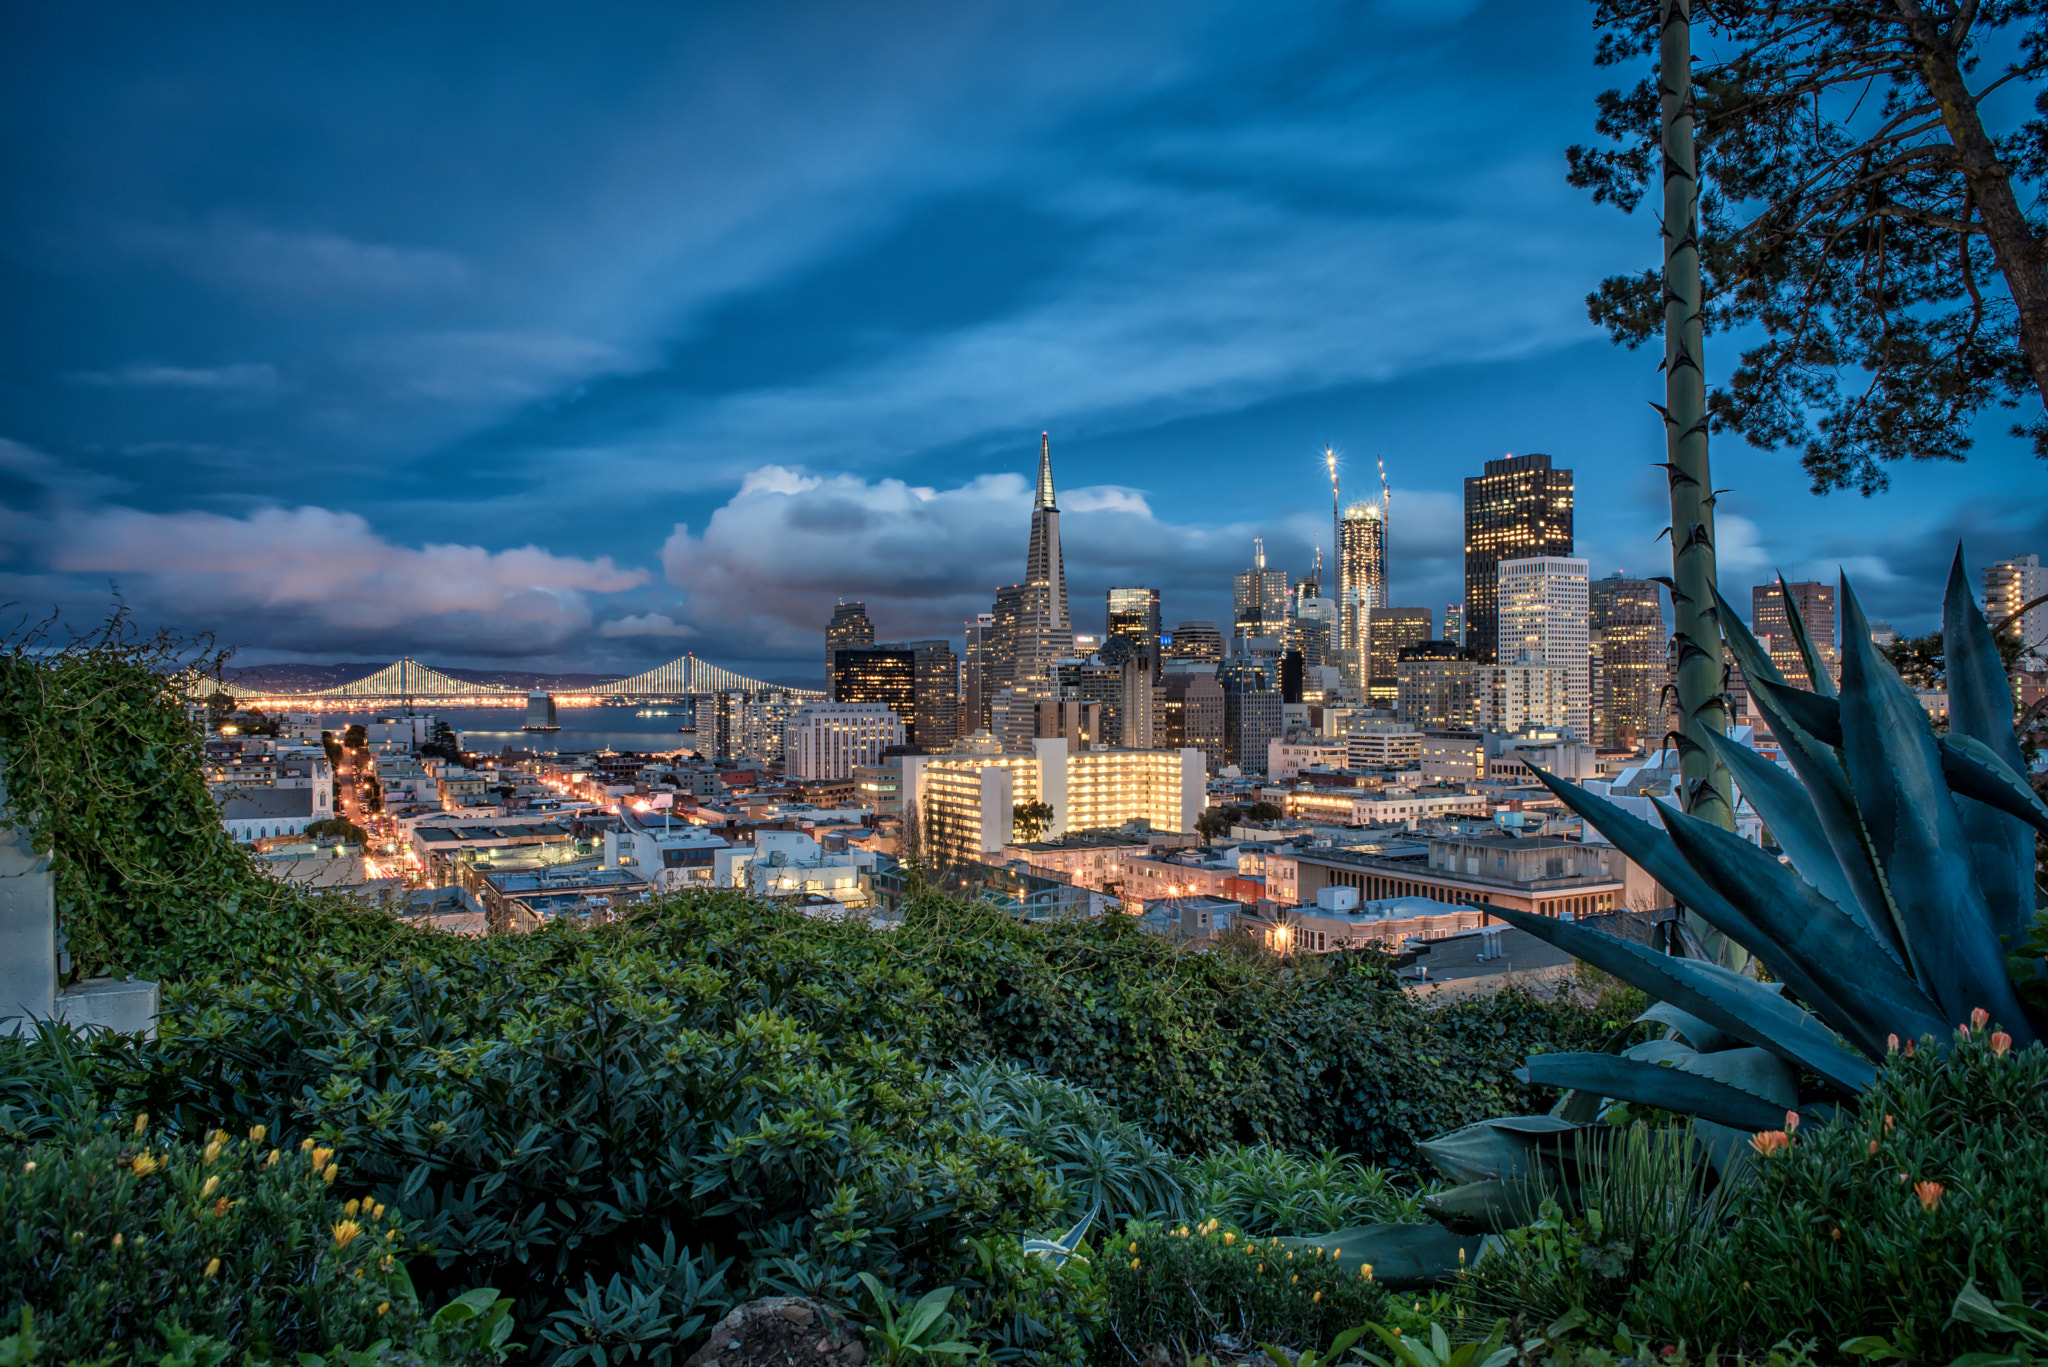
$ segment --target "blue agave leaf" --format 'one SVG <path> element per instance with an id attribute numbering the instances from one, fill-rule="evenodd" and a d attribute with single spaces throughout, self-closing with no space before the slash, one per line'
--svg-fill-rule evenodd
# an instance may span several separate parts
<path id="1" fill-rule="evenodd" d="M 1683 857 L 1666 834 L 1610 802 L 1585 791 L 1576 784 L 1556 779 L 1539 768 L 1531 771 L 1542 784 L 1644 870 L 1685 907 L 1698 914 L 1756 956 L 1775 977 L 1808 1003 L 1816 1006 L 1830 999 L 1830 990 L 1817 979 L 1812 968 L 1766 932 L 1763 926 L 1699 875 Z"/>
<path id="2" fill-rule="evenodd" d="M 1844 770 L 1839 751 L 1839 710 L 1832 702 L 1822 709 L 1835 737 L 1827 741 L 1798 725 L 1782 707 L 1787 692 L 1806 699 L 1812 696 L 1766 682 L 1762 687 L 1751 687 L 1751 698 L 1763 713 L 1804 787 L 1839 867 L 1854 890 L 1864 923 L 1877 929 L 1893 958 L 1903 966 L 1903 928 Z"/>
<path id="3" fill-rule="evenodd" d="M 1515 1075 L 1529 1084 L 1579 1088 L 1647 1107 L 1688 1113 L 1744 1131 L 1782 1129 L 1788 1108 L 1780 1102 L 1730 1084 L 1672 1066 L 1614 1057 L 1603 1053 L 1533 1054 Z"/>
<path id="4" fill-rule="evenodd" d="M 1975 741 L 2016 774 L 2025 767 L 2014 731 L 2013 699 L 2007 674 L 1989 625 L 1972 596 L 1959 543 L 1945 594 L 1943 635 L 1950 735 Z M 2010 813 L 2012 808 L 1956 783 L 1956 773 L 1950 769 L 1950 784 L 1965 797 L 1955 804 L 1971 848 L 1972 861 L 1990 911 L 1994 934 L 2015 945 L 2026 935 L 2035 907 L 2035 835 Z"/>
<path id="5" fill-rule="evenodd" d="M 1744 624 L 1737 609 L 1726 600 L 1716 584 L 1713 588 L 1717 618 L 1725 641 L 1734 655 L 1748 681 L 1762 680 L 1766 682 L 1782 684 L 1786 682 L 1767 652 Z"/>
<path id="6" fill-rule="evenodd" d="M 1942 769 L 1953 791 L 1994 807 L 2048 835 L 2048 809 L 2021 774 L 1980 741 L 1951 731 L 1938 737 Z"/>
<path id="7" fill-rule="evenodd" d="M 1797 874 L 1890 950 L 1871 924 L 1857 890 L 1818 817 L 1813 800 L 1789 773 L 1739 742 L 1710 732 L 1701 737 L 1734 776 L 1741 790 L 1790 859 Z M 1862 851 L 1852 851 L 1860 863 Z"/>
<path id="8" fill-rule="evenodd" d="M 1842 742 L 1839 699 L 1821 697 L 1786 684 L 1766 682 L 1752 689 L 1752 695 L 1766 698 L 1777 712 L 1782 713 L 1795 725 L 1829 746 L 1839 748 Z"/>
<path id="9" fill-rule="evenodd" d="M 1669 956 L 1576 923 L 1502 908 L 1492 908 L 1490 913 L 1580 959 L 1627 981 L 1657 1000 L 1670 1003 L 1708 1025 L 1764 1049 L 1854 1095 L 1870 1085 L 1876 1073 L 1869 1062 L 1841 1046 L 1804 1011 L 1774 991 L 1741 974 L 1706 961 Z"/>
<path id="10" fill-rule="evenodd" d="M 1665 807 L 1662 814 L 1672 842 L 1691 867 L 1729 900 L 1741 906 L 1797 960 L 1818 985 L 1818 997 L 1788 978 L 1786 985 L 1837 1030 L 1873 1057 L 1883 1057 L 1889 1033 L 1908 1040 L 1929 1032 L 1942 1039 L 1953 1026 L 1938 1006 L 1861 925 L 1834 906 L 1776 859 L 1733 833 Z"/>
<path id="11" fill-rule="evenodd" d="M 1970 846 L 1941 767 L 1940 756 L 1925 710 L 1872 643 L 1867 619 L 1845 576 L 1841 582 L 1845 644 L 1841 715 L 1845 766 L 1902 920 L 1907 957 L 1915 976 L 1951 1024 L 1965 1020 L 1973 1009 L 1985 1008 L 2024 1045 L 2034 1037 L 2007 975 L 1999 935 L 1970 861 Z"/>
<path id="12" fill-rule="evenodd" d="M 1833 699 L 1838 695 L 1833 681 L 1812 641 L 1801 616 L 1796 610 L 1788 588 L 1781 573 L 1778 578 L 1782 606 L 1798 653 L 1809 677 L 1812 693 L 1824 699 Z"/>

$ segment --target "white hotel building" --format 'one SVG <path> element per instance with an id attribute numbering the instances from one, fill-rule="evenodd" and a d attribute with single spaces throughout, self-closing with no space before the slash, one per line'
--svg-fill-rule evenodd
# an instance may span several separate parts
<path id="1" fill-rule="evenodd" d="M 1565 671 L 1565 722 L 1580 740 L 1591 739 L 1588 561 L 1554 556 L 1500 561 L 1498 565 L 1498 661 L 1501 666 L 1544 666 Z"/>
<path id="2" fill-rule="evenodd" d="M 784 750 L 787 776 L 804 782 L 850 778 L 856 767 L 880 764 L 885 748 L 904 745 L 904 724 L 897 714 L 881 703 L 811 702 L 798 709 L 787 723 Z"/>

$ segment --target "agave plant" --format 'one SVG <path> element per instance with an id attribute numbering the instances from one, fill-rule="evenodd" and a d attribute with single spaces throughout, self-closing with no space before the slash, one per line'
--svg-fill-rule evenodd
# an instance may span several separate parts
<path id="1" fill-rule="evenodd" d="M 1944 618 L 1951 730 L 1938 736 L 1920 702 L 1871 642 L 1868 623 L 1845 577 L 1842 682 L 1838 693 L 1796 614 L 1788 614 L 1813 690 L 1793 688 L 1716 590 L 1718 622 L 1793 773 L 1724 735 L 1706 737 L 1790 862 L 1719 827 L 1659 803 L 1662 829 L 1573 784 L 1537 773 L 1544 785 L 1709 925 L 1749 950 L 1773 980 L 1769 984 L 1702 958 L 1667 955 L 1578 924 L 1493 908 L 1492 913 L 1641 988 L 1659 1003 L 1647 1016 L 1670 1027 L 1672 1037 L 1612 1053 L 1541 1054 L 1528 1060 L 1527 1079 L 1575 1090 L 1573 1119 L 1592 1120 L 1586 1102 L 1604 1098 L 1695 1115 L 1728 1138 L 1784 1127 L 1789 1109 L 1819 1120 L 1866 1088 L 1889 1048 L 1929 1035 L 1940 1041 L 1981 1010 L 2024 1046 L 2048 1026 L 2024 1010 L 2006 962 L 2034 924 L 2034 831 L 2048 832 L 2048 811 L 2023 779 L 2006 675 L 1989 626 L 1972 599 L 1959 548 L 1949 579 Z M 1801 1074 L 1819 1080 L 1803 1097 L 1796 1089 Z"/>

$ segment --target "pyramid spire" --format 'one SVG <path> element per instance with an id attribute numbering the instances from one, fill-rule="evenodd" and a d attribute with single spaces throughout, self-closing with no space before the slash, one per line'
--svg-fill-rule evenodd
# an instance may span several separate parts
<path id="1" fill-rule="evenodd" d="M 1047 509 L 1056 508 L 1053 480 L 1050 466 L 1049 443 L 1049 433 L 1042 433 L 1041 456 L 1038 477 L 1035 507 Z"/>

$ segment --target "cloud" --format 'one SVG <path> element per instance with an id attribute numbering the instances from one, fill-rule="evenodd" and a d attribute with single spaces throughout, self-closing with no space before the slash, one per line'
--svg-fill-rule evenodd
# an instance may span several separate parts
<path id="1" fill-rule="evenodd" d="M 109 371 L 83 372 L 71 376 L 75 382 L 104 387 L 160 388 L 176 390 L 250 392 L 274 390 L 279 386 L 279 374 L 273 365 L 258 363 L 244 363 L 213 367 L 189 367 L 153 364 L 136 364 Z"/>
<path id="2" fill-rule="evenodd" d="M 988 609 L 996 589 L 1023 577 L 1034 488 L 1021 473 L 986 474 L 946 489 L 850 475 L 825 476 L 774 464 L 749 472 L 737 493 L 697 531 L 679 523 L 661 550 L 667 582 L 686 593 L 687 616 L 755 649 L 795 652 L 812 651 L 836 601 L 860 599 L 886 640 L 958 635 L 963 621 Z M 1312 540 L 1328 541 L 1327 524 L 1313 514 L 1252 524 L 1174 524 L 1156 517 L 1144 492 L 1120 486 L 1091 486 L 1061 493 L 1061 530 L 1073 620 L 1084 630 L 1101 614 L 1101 594 L 1111 585 L 1171 586 L 1176 592 L 1163 609 L 1168 621 L 1211 618 L 1228 611 L 1231 576 L 1250 562 L 1253 536 L 1265 536 L 1271 563 L 1302 574 L 1308 567 Z"/>
<path id="3" fill-rule="evenodd" d="M 602 623 L 599 628 L 599 635 L 609 638 L 635 637 L 693 638 L 702 635 L 698 628 L 685 623 L 679 623 L 661 612 L 631 615 Z"/>
<path id="4" fill-rule="evenodd" d="M 62 575 L 111 577 L 142 603 L 184 620 L 260 627 L 268 644 L 300 648 L 353 648 L 357 642 L 429 642 L 438 649 L 520 653 L 553 647 L 587 631 L 593 619 L 588 596 L 623 592 L 647 582 L 647 571 L 616 566 L 610 557 L 591 559 L 558 556 L 534 546 L 498 551 L 458 544 L 397 545 L 378 535 L 360 515 L 315 507 L 265 509 L 240 518 L 197 512 L 157 514 L 117 506 L 59 517 L 50 529 L 49 566 Z"/>
<path id="5" fill-rule="evenodd" d="M 470 274 L 463 258 L 440 249 L 366 241 L 328 230 L 293 231 L 278 229 L 228 216 L 196 228 L 152 226 L 135 229 L 129 235 L 137 247 L 168 258 L 195 277 L 253 295 L 302 300 L 317 298 L 351 301 L 364 295 L 391 296 L 452 289 L 464 283 Z"/>

